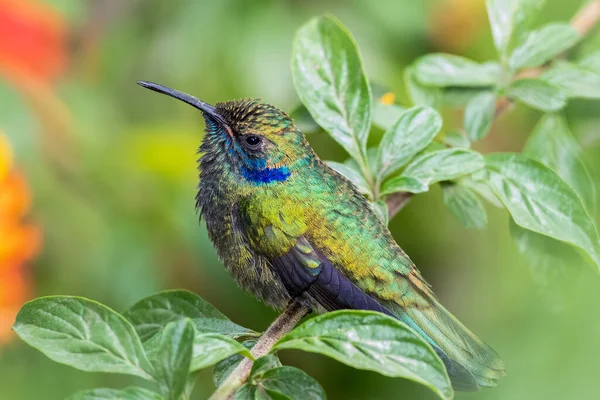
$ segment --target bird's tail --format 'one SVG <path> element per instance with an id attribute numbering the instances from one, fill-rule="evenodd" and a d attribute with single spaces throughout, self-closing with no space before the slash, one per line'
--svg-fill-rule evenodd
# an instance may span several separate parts
<path id="1" fill-rule="evenodd" d="M 503 362 L 494 350 L 480 340 L 461 323 L 447 310 L 432 297 L 426 307 L 407 307 L 397 316 L 422 335 L 432 346 L 445 364 L 455 390 L 474 391 L 482 387 L 496 387 L 496 380 L 505 375 L 505 368 Z"/>

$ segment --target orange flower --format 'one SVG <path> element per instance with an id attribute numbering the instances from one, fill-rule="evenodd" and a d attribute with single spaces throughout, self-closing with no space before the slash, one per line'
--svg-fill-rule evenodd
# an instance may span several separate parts
<path id="1" fill-rule="evenodd" d="M 31 280 L 25 265 L 37 252 L 40 240 L 40 232 L 36 226 L 25 221 L 25 217 L 30 206 L 30 196 L 23 176 L 13 168 L 10 147 L 6 138 L 0 131 L 0 343 L 7 341 L 11 334 L 10 328 L 14 321 L 15 316 L 24 301 L 30 297 L 31 287 Z"/>
<path id="2" fill-rule="evenodd" d="M 16 88 L 34 116 L 38 118 L 43 133 L 41 137 L 44 142 L 41 147 L 52 160 L 59 158 L 66 159 L 71 131 L 71 116 L 67 107 L 54 90 L 56 80 L 65 72 L 69 58 L 68 49 L 68 29 L 65 18 L 52 7 L 38 0 L 0 0 L 0 79 L 4 79 Z"/>
<path id="3" fill-rule="evenodd" d="M 0 73 L 14 79 L 21 79 L 25 77 L 48 82 L 56 78 L 64 71 L 67 61 L 67 38 L 65 25 L 62 17 L 49 6 L 34 0 L 0 0 Z"/>

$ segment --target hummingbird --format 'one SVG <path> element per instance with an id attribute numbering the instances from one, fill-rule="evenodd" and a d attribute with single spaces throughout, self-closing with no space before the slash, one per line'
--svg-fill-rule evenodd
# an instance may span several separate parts
<path id="1" fill-rule="evenodd" d="M 430 344 L 444 363 L 455 389 L 469 391 L 496 386 L 496 381 L 506 373 L 503 362 L 491 347 L 485 344 L 443 307 L 412 261 L 395 241 L 387 227 L 379 218 L 366 199 L 347 178 L 332 169 L 318 157 L 287 113 L 273 106 L 253 99 L 235 100 L 211 105 L 185 93 L 147 81 L 138 81 L 138 85 L 182 101 L 201 111 L 205 121 L 205 133 L 199 151 L 199 182 L 196 205 L 219 256 L 241 287 L 272 307 L 282 309 L 293 299 L 297 299 L 318 314 L 343 309 L 372 310 L 397 318 L 412 328 Z"/>

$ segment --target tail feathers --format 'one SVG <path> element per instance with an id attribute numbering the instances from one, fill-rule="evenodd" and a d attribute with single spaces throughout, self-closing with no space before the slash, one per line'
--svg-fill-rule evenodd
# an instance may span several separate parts
<path id="1" fill-rule="evenodd" d="M 449 375 L 456 390 L 472 391 L 477 390 L 481 387 L 496 387 L 496 380 L 506 375 L 504 364 L 496 352 L 479 339 L 438 303 L 432 299 L 428 307 L 412 307 L 404 308 L 400 318 L 420 333 L 434 348 L 446 366 Z"/>

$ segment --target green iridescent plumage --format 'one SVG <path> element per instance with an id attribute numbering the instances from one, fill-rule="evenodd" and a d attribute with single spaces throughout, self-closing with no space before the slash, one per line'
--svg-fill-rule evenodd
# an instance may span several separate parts
<path id="1" fill-rule="evenodd" d="M 281 309 L 294 297 L 299 298 L 317 312 L 346 308 L 369 309 L 387 313 L 405 322 L 430 342 L 445 363 L 456 389 L 475 390 L 482 386 L 495 386 L 495 381 L 505 373 L 503 363 L 492 349 L 482 342 L 445 309 L 441 305 L 410 259 L 396 243 L 387 228 L 378 218 L 366 200 L 347 179 L 330 168 L 319 159 L 288 115 L 272 106 L 249 100 L 228 102 L 212 107 L 193 98 L 157 85 L 145 83 L 146 87 L 178 98 L 202 110 L 206 121 L 207 131 L 200 150 L 200 180 L 197 205 L 207 225 L 209 235 L 225 265 L 242 287 L 275 308 Z"/>

